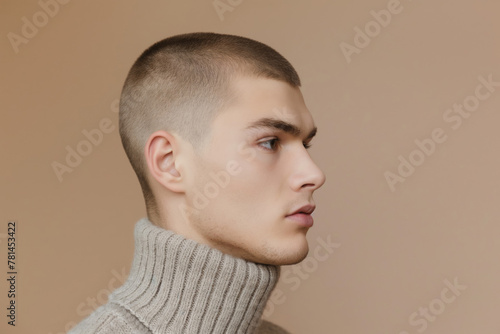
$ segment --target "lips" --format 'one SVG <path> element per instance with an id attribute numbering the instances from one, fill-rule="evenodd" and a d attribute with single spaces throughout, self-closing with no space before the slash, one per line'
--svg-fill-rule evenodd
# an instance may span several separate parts
<path id="1" fill-rule="evenodd" d="M 300 213 L 307 214 L 309 215 L 315 210 L 316 206 L 312 204 L 308 204 L 304 205 L 292 212 L 293 213 L 288 214 L 288 216 Z"/>
<path id="2" fill-rule="evenodd" d="M 312 204 L 307 204 L 298 208 L 291 213 L 286 216 L 288 219 L 293 221 L 299 225 L 300 226 L 308 228 L 313 226 L 314 220 L 312 216 L 311 215 L 313 211 L 314 211 L 316 206 Z"/>
<path id="3" fill-rule="evenodd" d="M 290 215 L 286 216 L 286 219 L 293 221 L 299 226 L 303 227 L 308 228 L 312 227 L 314 223 L 314 219 L 313 218 L 310 214 L 302 213 L 297 213 Z"/>

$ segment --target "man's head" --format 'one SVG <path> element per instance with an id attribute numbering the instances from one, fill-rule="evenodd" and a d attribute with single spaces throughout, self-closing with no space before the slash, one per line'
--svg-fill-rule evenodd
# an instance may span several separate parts
<path id="1" fill-rule="evenodd" d="M 315 134 L 315 125 L 300 92 L 300 79 L 290 63 L 273 49 L 259 42 L 243 37 L 210 33 L 195 33 L 170 37 L 151 46 L 135 62 L 125 82 L 120 102 L 120 133 L 125 151 L 140 181 L 150 221 L 230 254 L 256 262 L 272 264 L 290 264 L 299 262 L 307 255 L 308 247 L 305 237 L 309 228 L 285 216 L 306 204 L 312 203 L 312 193 L 324 183 L 326 177 L 311 159 L 305 147 Z"/>

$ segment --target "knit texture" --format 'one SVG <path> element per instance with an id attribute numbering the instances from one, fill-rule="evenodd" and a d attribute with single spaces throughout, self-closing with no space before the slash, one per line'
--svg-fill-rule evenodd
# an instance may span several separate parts
<path id="1" fill-rule="evenodd" d="M 69 334 L 148 333 L 160 334 L 167 333 L 176 334 L 181 333 L 192 334 L 196 333 L 259 334 L 290 334 L 282 328 L 260 319 L 267 301 L 278 280 L 280 272 L 280 266 L 259 264 L 237 258 L 203 244 L 198 243 L 173 232 L 154 225 L 147 218 L 143 218 L 136 223 L 134 232 L 135 242 L 135 250 L 131 270 L 126 282 L 110 294 L 107 303 L 101 306 L 67 333 Z"/>

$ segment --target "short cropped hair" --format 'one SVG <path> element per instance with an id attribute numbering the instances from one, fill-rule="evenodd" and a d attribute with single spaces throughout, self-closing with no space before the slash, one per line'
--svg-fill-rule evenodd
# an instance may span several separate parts
<path id="1" fill-rule="evenodd" d="M 150 135 L 157 130 L 164 130 L 178 135 L 189 142 L 197 154 L 204 148 L 205 140 L 210 133 L 212 122 L 235 97 L 231 84 L 232 80 L 239 75 L 268 78 L 283 81 L 294 87 L 301 87 L 300 78 L 291 64 L 279 53 L 265 44 L 245 37 L 223 34 L 198 32 L 173 36 L 162 40 L 152 45 L 141 54 L 130 69 L 122 90 L 119 106 L 119 131 L 123 147 L 141 186 L 147 208 L 156 210 L 156 203 L 147 178 L 147 165 L 144 154 L 144 147 Z"/>

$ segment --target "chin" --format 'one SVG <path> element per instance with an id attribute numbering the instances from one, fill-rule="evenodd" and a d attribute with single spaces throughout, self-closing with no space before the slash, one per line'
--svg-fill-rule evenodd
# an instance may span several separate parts
<path id="1" fill-rule="evenodd" d="M 281 245 L 273 247 L 273 252 L 266 252 L 266 254 L 261 254 L 259 263 L 274 265 L 291 265 L 296 264 L 302 261 L 307 257 L 309 250 L 307 240 L 303 238 L 304 239 L 293 242 L 289 240 L 284 241 Z"/>
<path id="2" fill-rule="evenodd" d="M 306 249 L 302 251 L 296 252 L 293 254 L 284 259 L 280 265 L 293 265 L 302 262 L 307 256 L 309 251 L 308 246 Z"/>

